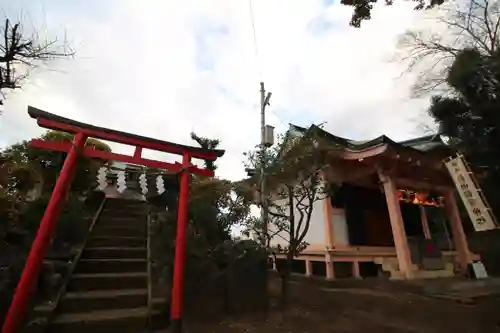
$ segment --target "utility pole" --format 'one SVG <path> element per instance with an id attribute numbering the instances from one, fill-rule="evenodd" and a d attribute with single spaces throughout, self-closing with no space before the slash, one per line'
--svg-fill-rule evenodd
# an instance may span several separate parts
<path id="1" fill-rule="evenodd" d="M 266 94 L 264 83 L 260 82 L 261 110 L 261 132 L 260 155 L 260 191 L 261 213 L 261 217 L 263 224 L 263 228 L 264 246 L 268 247 L 268 206 L 266 188 L 266 179 L 265 170 L 266 160 L 265 162 L 266 149 L 269 142 L 266 137 L 265 110 L 266 106 L 269 105 L 269 101 L 272 93 L 270 92 Z"/>

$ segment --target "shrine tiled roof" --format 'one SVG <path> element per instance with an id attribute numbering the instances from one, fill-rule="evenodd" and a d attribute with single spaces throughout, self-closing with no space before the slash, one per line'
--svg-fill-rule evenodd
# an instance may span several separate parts
<path id="1" fill-rule="evenodd" d="M 384 144 L 398 148 L 410 149 L 422 153 L 430 152 L 436 148 L 441 148 L 446 146 L 439 135 L 430 135 L 419 137 L 413 139 L 397 142 L 384 135 L 368 140 L 358 141 L 360 140 L 352 140 L 334 135 L 324 130 L 316 125 L 312 125 L 308 128 L 302 127 L 290 123 L 290 131 L 303 134 L 308 131 L 312 131 L 317 135 L 344 147 L 346 149 L 354 152 L 368 150 L 378 146 Z"/>

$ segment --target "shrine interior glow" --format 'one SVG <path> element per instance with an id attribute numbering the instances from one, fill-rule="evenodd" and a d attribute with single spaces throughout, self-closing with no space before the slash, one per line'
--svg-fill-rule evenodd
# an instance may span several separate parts
<path id="1" fill-rule="evenodd" d="M 431 196 L 428 192 L 422 191 L 418 191 L 406 189 L 399 189 L 397 193 L 398 195 L 398 200 L 403 202 L 408 203 L 424 206 L 443 207 L 444 205 L 444 198 L 439 196 L 437 197 Z"/>

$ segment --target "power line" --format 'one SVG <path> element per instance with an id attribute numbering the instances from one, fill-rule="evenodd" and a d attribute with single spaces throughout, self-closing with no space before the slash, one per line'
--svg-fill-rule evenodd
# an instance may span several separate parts
<path id="1" fill-rule="evenodd" d="M 253 40 L 255 56 L 259 73 L 259 78 L 262 83 L 262 78 L 263 76 L 262 69 L 259 52 L 257 35 L 255 25 L 255 20 L 253 11 L 252 0 L 248 0 L 251 23 L 253 36 Z M 288 127 L 288 123 L 284 122 L 281 118 L 275 111 L 271 109 L 271 111 L 281 124 L 285 126 L 286 129 Z"/>
<path id="2" fill-rule="evenodd" d="M 282 117 L 274 110 L 272 109 L 270 110 L 282 125 L 286 128 L 290 127 L 289 126 L 289 123 L 292 123 L 289 121 L 284 121 L 280 118 Z"/>
<path id="3" fill-rule="evenodd" d="M 262 71 L 260 61 L 258 46 L 257 37 L 255 26 L 255 21 L 254 17 L 252 4 L 252 0 L 248 0 L 249 5 L 249 9 L 251 21 L 253 35 L 253 39 L 254 49 L 257 65 L 259 73 L 259 80 L 262 81 Z"/>

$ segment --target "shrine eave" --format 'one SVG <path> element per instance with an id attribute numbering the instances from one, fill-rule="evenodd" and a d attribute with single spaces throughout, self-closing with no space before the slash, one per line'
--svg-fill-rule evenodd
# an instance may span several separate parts
<path id="1" fill-rule="evenodd" d="M 200 147 L 196 147 L 169 142 L 111 129 L 91 125 L 53 114 L 28 105 L 28 113 L 30 117 L 36 119 L 40 127 L 52 130 L 63 131 L 74 134 L 82 130 L 87 133 L 92 137 L 99 139 L 120 143 L 177 154 L 189 153 L 194 158 L 206 159 L 213 160 L 224 155 L 225 151 L 218 149 L 205 149 Z"/>
<path id="2" fill-rule="evenodd" d="M 397 142 L 384 135 L 375 138 L 370 140 L 358 141 L 343 138 L 332 134 L 315 125 L 308 128 L 301 127 L 291 124 L 290 123 L 291 128 L 297 132 L 304 133 L 310 131 L 323 138 L 343 147 L 348 155 L 353 156 L 358 154 L 367 157 L 377 155 L 386 152 L 393 152 L 398 151 L 410 153 L 414 153 L 418 155 L 428 155 L 434 148 L 445 146 L 439 135 L 430 135 L 404 141 Z"/>
<path id="3" fill-rule="evenodd" d="M 342 155 L 346 159 L 361 159 L 371 157 L 379 156 L 381 155 L 398 157 L 401 156 L 430 159 L 438 160 L 440 161 L 443 157 L 432 153 L 423 151 L 409 147 L 403 146 L 396 143 L 390 142 L 386 142 L 382 141 L 382 142 L 372 146 L 362 149 L 356 149 L 346 148 Z"/>

